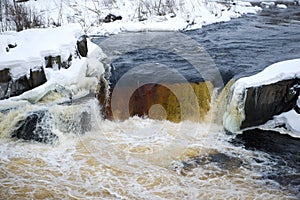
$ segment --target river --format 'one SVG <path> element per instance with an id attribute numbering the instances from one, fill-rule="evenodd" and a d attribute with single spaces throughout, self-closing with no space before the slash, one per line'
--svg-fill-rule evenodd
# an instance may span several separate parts
<path id="1" fill-rule="evenodd" d="M 19 110 L 14 110 L 0 114 L 0 129 L 1 133 L 0 144 L 0 199 L 7 199 L 169 199 L 300 199 L 300 140 L 285 135 L 261 132 L 254 135 L 244 134 L 238 137 L 224 131 L 220 123 L 213 121 L 192 122 L 187 120 L 176 124 L 165 120 L 155 120 L 146 118 L 132 117 L 124 121 L 113 121 L 101 119 L 99 104 L 94 98 L 88 98 L 75 105 L 53 105 L 47 109 L 56 116 L 63 112 L 63 117 L 56 120 L 57 124 L 61 125 L 69 118 L 75 118 L 73 114 L 87 107 L 91 107 L 92 123 L 92 130 L 84 135 L 54 131 L 59 137 L 59 144 L 48 145 L 11 139 L 8 131 L 13 120 L 21 115 Z M 206 26 L 198 30 L 176 33 L 161 32 L 157 33 L 126 33 L 106 38 L 94 38 L 93 41 L 101 46 L 106 54 L 110 57 L 114 68 L 111 81 L 113 86 L 118 86 L 124 74 L 128 74 L 129 80 L 152 82 L 197 82 L 204 79 L 212 82 L 215 87 L 224 87 L 230 79 L 255 74 L 274 62 L 300 57 L 300 7 L 290 7 L 284 10 L 273 8 L 267 9 L 257 15 L 249 15 L 223 23 Z M 21 113 L 29 112 L 40 107 L 45 109 L 45 104 L 26 105 Z"/>

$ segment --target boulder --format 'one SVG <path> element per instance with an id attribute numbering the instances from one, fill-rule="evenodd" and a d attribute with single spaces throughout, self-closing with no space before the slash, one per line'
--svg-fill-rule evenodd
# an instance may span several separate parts
<path id="1" fill-rule="evenodd" d="M 241 129 L 256 126 L 261 125 L 272 119 L 276 115 L 286 112 L 292 109 L 296 106 L 298 97 L 300 93 L 300 88 L 298 87 L 300 84 L 300 79 L 296 79 L 286 80 L 281 81 L 272 84 L 259 86 L 260 87 L 255 87 L 247 88 L 246 93 L 245 105 L 244 106 L 245 118 L 241 125 Z"/>
<path id="2" fill-rule="evenodd" d="M 43 143 L 48 143 L 52 144 L 58 140 L 58 137 L 53 133 L 52 132 L 51 127 L 52 119 L 49 113 L 50 112 L 45 111 L 41 110 L 43 111 L 35 111 L 27 115 L 25 119 L 18 122 L 16 128 L 17 129 L 12 132 L 12 137 L 15 137 L 19 139 L 27 140 L 31 140 Z"/>
<path id="3" fill-rule="evenodd" d="M 88 36 L 84 35 L 80 37 L 77 42 L 77 47 L 78 53 L 81 55 L 79 56 L 86 57 L 87 57 L 88 52 L 87 39 Z"/>

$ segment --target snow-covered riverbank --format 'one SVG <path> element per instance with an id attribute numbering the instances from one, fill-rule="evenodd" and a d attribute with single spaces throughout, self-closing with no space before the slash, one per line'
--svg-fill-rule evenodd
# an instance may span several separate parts
<path id="1" fill-rule="evenodd" d="M 228 21 L 232 18 L 237 18 L 244 14 L 250 13 L 254 14 L 260 11 L 261 7 L 253 6 L 250 3 L 237 0 L 233 1 L 214 1 L 198 0 L 194 1 L 190 0 L 186 1 L 180 0 L 143 0 L 145 1 L 131 0 L 99 1 L 91 0 L 84 1 L 82 0 L 56 0 L 50 1 L 34 0 L 18 4 L 27 8 L 46 26 L 61 25 L 69 23 L 79 23 L 87 34 L 94 34 L 101 35 L 114 34 L 125 31 L 170 31 L 202 28 L 202 26 L 218 22 Z M 109 23 L 104 23 L 105 17 L 110 14 L 121 16 L 122 19 Z M 2 23 L 2 29 L 5 29 L 5 23 Z M 13 27 L 13 24 L 8 25 Z"/>

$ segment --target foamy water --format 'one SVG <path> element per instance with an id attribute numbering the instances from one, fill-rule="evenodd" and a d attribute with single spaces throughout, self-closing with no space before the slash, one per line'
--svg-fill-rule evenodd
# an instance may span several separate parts
<path id="1" fill-rule="evenodd" d="M 262 178 L 262 173 L 270 168 L 268 163 L 272 162 L 267 154 L 256 151 L 250 151 L 243 148 L 234 146 L 228 142 L 231 136 L 226 135 L 219 125 L 207 123 L 198 123 L 186 121 L 176 124 L 164 120 L 160 121 L 151 119 L 134 117 L 121 122 L 104 120 L 98 115 L 97 104 L 92 111 L 94 121 L 92 130 L 84 135 L 54 132 L 59 136 L 59 142 L 54 145 L 49 145 L 32 142 L 26 142 L 5 137 L 0 138 L 0 193 L 1 199 L 55 199 L 170 199 L 296 199 L 294 196 L 274 182 Z M 188 168 L 183 165 L 196 157 L 206 159 L 210 154 L 221 153 L 241 160 L 241 166 L 234 166 L 227 168 L 222 167 L 215 162 L 203 162 Z M 53 114 L 64 111 L 64 106 L 54 107 L 50 110 Z M 75 106 L 72 111 L 69 106 L 65 113 L 72 113 L 86 107 Z M 93 104 L 89 101 L 89 105 Z"/>

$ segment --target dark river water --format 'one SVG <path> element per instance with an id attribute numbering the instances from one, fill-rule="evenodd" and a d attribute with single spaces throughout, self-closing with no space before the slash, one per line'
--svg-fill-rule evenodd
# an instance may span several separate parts
<path id="1" fill-rule="evenodd" d="M 183 32 L 180 32 L 196 41 L 190 41 L 186 38 L 170 33 L 132 33 L 116 36 L 108 39 L 104 38 L 94 38 L 93 41 L 101 46 L 105 52 L 110 56 L 117 56 L 112 63 L 115 68 L 112 81 L 113 86 L 118 81 L 120 77 L 132 69 L 135 69 L 135 73 L 143 80 L 151 73 L 153 77 L 159 76 L 159 70 L 148 70 L 137 68 L 137 66 L 152 63 L 160 63 L 178 71 L 188 82 L 197 82 L 202 81 L 203 75 L 209 72 L 196 70 L 193 62 L 182 57 L 182 51 L 189 53 L 201 54 L 203 52 L 196 52 L 191 48 L 195 46 L 194 42 L 205 51 L 205 55 L 194 55 L 192 59 L 198 59 L 197 64 L 201 65 L 202 70 L 204 65 L 212 67 L 205 67 L 206 71 L 216 66 L 222 78 L 224 85 L 233 77 L 237 78 L 256 74 L 268 66 L 276 62 L 300 57 L 300 6 L 290 6 L 286 9 L 280 9 L 274 8 L 264 9 L 259 15 L 249 15 L 226 22 L 205 26 L 201 29 Z M 174 49 L 181 46 L 184 46 L 179 55 Z M 211 60 L 207 61 L 207 55 Z M 148 45 L 151 41 L 154 44 Z M 171 76 L 167 72 L 167 76 Z"/>

